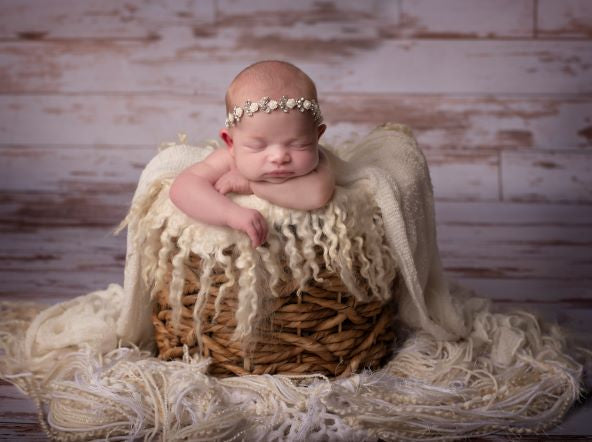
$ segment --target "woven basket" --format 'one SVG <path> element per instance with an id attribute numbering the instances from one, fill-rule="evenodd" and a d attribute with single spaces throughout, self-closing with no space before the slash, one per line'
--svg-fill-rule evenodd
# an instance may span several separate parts
<path id="1" fill-rule="evenodd" d="M 236 291 L 225 293 L 218 316 L 214 319 L 214 305 L 220 286 L 227 280 L 221 267 L 214 268 L 212 285 L 201 315 L 201 354 L 212 358 L 208 373 L 218 376 L 257 374 L 295 374 L 318 373 L 330 376 L 346 376 L 363 368 L 377 369 L 389 357 L 395 336 L 392 325 L 395 313 L 394 303 L 381 304 L 380 302 L 358 303 L 335 273 L 326 270 L 318 251 L 317 255 L 322 282 L 312 280 L 298 295 L 287 267 L 285 281 L 279 297 L 270 299 L 266 316 L 258 320 L 256 337 L 246 350 L 243 343 L 231 340 L 236 324 L 235 315 L 237 304 Z M 186 277 L 182 300 L 183 308 L 180 328 L 175 332 L 172 321 L 172 310 L 168 300 L 168 289 L 164 288 L 158 294 L 153 313 L 153 323 L 160 358 L 166 360 L 181 358 L 183 354 L 183 346 L 188 345 L 190 355 L 200 352 L 193 322 L 192 313 L 200 286 L 197 275 L 201 263 L 199 257 L 191 255 L 186 268 Z"/>

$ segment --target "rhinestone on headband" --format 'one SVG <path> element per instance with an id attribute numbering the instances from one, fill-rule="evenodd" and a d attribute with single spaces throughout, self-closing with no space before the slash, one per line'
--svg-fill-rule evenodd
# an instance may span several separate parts
<path id="1" fill-rule="evenodd" d="M 319 106 L 315 99 L 307 99 L 303 97 L 299 98 L 289 98 L 284 95 L 279 101 L 274 100 L 267 97 L 263 97 L 257 102 L 252 102 L 246 99 L 244 107 L 234 106 L 233 111 L 228 114 L 225 124 L 227 128 L 232 127 L 239 123 L 241 119 L 245 114 L 252 117 L 255 112 L 262 111 L 266 113 L 270 113 L 276 110 L 281 110 L 287 112 L 292 109 L 296 109 L 302 112 L 308 111 L 312 113 L 314 121 L 320 124 L 322 121 L 322 114 Z"/>

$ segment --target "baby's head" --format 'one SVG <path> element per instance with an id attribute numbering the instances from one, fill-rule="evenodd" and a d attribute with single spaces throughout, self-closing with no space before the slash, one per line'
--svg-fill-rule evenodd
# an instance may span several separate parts
<path id="1" fill-rule="evenodd" d="M 315 84 L 304 72 L 290 63 L 278 61 L 263 61 L 254 64 L 241 71 L 233 80 L 226 94 L 227 119 L 225 128 L 220 131 L 220 135 L 228 147 L 234 159 L 238 171 L 250 181 L 258 181 L 281 182 L 294 177 L 305 175 L 315 169 L 318 163 L 318 141 L 325 129 L 317 102 L 317 96 Z"/>

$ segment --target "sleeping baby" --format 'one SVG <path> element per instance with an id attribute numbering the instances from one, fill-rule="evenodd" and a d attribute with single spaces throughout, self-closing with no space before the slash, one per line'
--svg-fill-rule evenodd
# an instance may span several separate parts
<path id="1" fill-rule="evenodd" d="M 219 135 L 227 146 L 213 152 L 202 161 L 187 168 L 176 177 L 170 189 L 170 198 L 177 207 L 189 216 L 204 223 L 228 227 L 246 232 L 255 248 L 266 242 L 268 223 L 257 210 L 240 206 L 224 195 L 228 193 L 253 194 L 276 205 L 291 209 L 312 210 L 324 206 L 333 196 L 335 180 L 327 152 L 317 144 L 326 128 L 318 104 L 315 84 L 304 72 L 290 63 L 278 61 L 262 61 L 247 67 L 234 78 L 226 94 L 227 120 Z"/>

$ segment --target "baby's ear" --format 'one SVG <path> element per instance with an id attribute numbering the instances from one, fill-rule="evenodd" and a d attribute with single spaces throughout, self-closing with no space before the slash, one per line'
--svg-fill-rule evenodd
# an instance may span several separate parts
<path id="1" fill-rule="evenodd" d="M 319 140 L 325 131 L 327 126 L 324 124 L 322 124 L 317 127 L 317 137 Z"/>
<path id="2" fill-rule="evenodd" d="M 224 129 L 221 129 L 219 134 L 221 139 L 222 139 L 229 149 L 232 150 L 233 146 L 233 140 L 232 136 L 227 128 L 222 128 Z"/>

